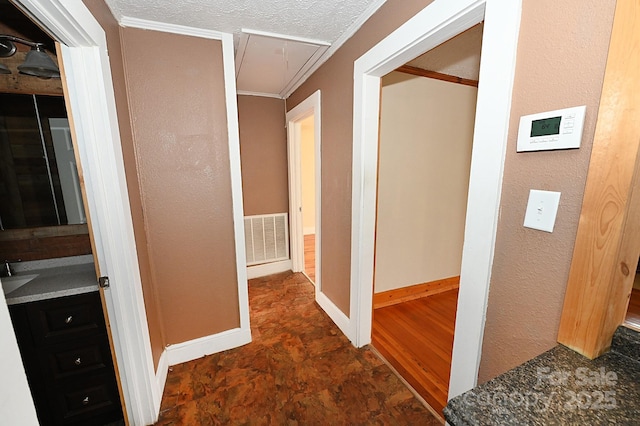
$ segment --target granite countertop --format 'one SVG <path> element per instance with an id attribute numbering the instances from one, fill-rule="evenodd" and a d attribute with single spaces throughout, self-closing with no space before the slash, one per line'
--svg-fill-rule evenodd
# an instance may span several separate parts
<path id="1" fill-rule="evenodd" d="M 620 326 L 615 334 L 611 351 L 593 361 L 563 346 L 559 345 L 537 357 L 449 401 L 444 410 L 446 421 L 453 426 L 476 425 L 640 425 L 640 333 Z"/>
<path id="2" fill-rule="evenodd" d="M 16 277 L 37 274 L 37 277 L 13 291 L 5 295 L 7 304 L 12 305 L 72 295 L 98 291 L 98 286 L 92 256 L 78 256 L 73 258 L 56 259 L 32 262 L 24 262 L 14 266 Z"/>

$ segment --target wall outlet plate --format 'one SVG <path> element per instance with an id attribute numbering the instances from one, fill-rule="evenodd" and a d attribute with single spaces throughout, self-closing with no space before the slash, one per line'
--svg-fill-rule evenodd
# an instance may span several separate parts
<path id="1" fill-rule="evenodd" d="M 553 232 L 561 193 L 559 192 L 536 190 L 531 189 L 530 192 L 524 220 L 524 227 L 541 230 L 549 233 Z"/>

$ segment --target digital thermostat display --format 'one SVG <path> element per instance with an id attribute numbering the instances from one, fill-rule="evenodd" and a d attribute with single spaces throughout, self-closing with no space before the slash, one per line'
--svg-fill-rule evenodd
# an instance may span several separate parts
<path id="1" fill-rule="evenodd" d="M 530 136 L 533 137 L 553 135 L 558 135 L 560 131 L 560 125 L 562 117 L 554 117 L 550 118 L 542 119 L 532 121 Z"/>
<path id="2" fill-rule="evenodd" d="M 517 152 L 566 149 L 579 148 L 581 142 L 586 106 L 579 106 L 571 108 L 534 114 L 521 117 L 520 122 L 518 135 L 517 148 Z"/>

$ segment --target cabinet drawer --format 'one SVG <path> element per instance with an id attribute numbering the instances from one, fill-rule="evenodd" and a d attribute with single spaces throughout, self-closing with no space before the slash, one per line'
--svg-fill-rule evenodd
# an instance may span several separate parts
<path id="1" fill-rule="evenodd" d="M 98 420 L 118 419 L 122 416 L 115 380 L 107 374 L 102 374 L 84 378 L 63 386 L 54 386 L 49 389 L 49 401 L 53 403 L 52 410 L 55 414 L 55 418 L 51 424 L 69 425 L 74 424 L 103 424 Z"/>
<path id="2" fill-rule="evenodd" d="M 111 367 L 112 363 L 108 341 L 105 336 L 95 336 L 77 342 L 73 342 L 55 345 L 39 352 L 40 361 L 44 372 L 54 380 L 59 380 L 106 368 Z"/>
<path id="3" fill-rule="evenodd" d="M 33 303 L 27 305 L 27 312 L 35 345 L 40 346 L 46 344 L 52 344 L 102 332 L 104 325 L 104 319 L 98 292 L 70 296 L 63 299 L 54 299 Z"/>

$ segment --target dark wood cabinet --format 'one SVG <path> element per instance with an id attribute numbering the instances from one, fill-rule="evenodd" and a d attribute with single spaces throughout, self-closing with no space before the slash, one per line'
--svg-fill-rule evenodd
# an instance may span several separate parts
<path id="1" fill-rule="evenodd" d="M 122 418 L 122 413 L 112 359 L 99 294 L 93 292 L 83 294 L 15 305 L 9 307 L 39 420 L 42 425 L 102 425 Z"/>

